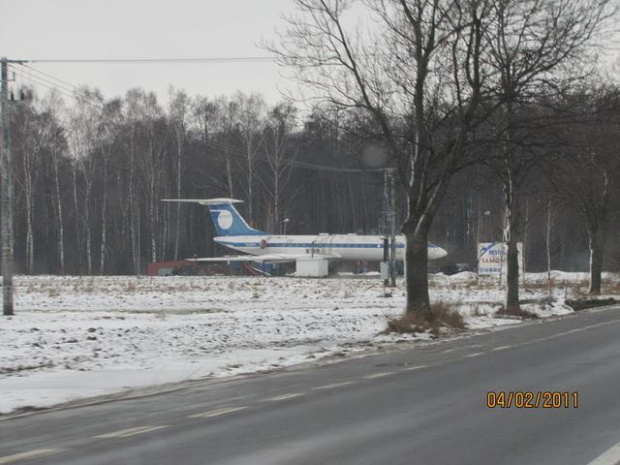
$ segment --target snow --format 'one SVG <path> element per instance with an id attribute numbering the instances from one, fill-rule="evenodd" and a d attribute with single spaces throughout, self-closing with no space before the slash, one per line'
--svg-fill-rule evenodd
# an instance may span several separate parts
<path id="1" fill-rule="evenodd" d="M 220 377 L 279 368 L 329 357 L 339 356 L 397 341 L 428 341 L 431 335 L 378 335 L 386 326 L 386 320 L 401 315 L 405 301 L 403 283 L 387 296 L 380 279 L 374 276 L 321 279 L 243 277 L 94 277 L 17 276 L 15 280 L 16 316 L 0 318 L 0 413 L 35 407 L 48 407 L 66 402 L 208 377 Z M 515 320 L 494 316 L 503 296 L 497 278 L 478 278 L 476 274 L 467 272 L 451 276 L 434 275 L 430 278 L 431 298 L 459 311 L 471 330 L 490 329 L 519 323 Z M 554 272 L 555 291 L 553 303 L 547 303 L 546 274 L 528 275 L 522 294 L 525 309 L 542 317 L 572 313 L 562 300 L 582 294 L 586 275 Z M 618 287 L 618 275 L 606 275 L 606 281 Z"/>

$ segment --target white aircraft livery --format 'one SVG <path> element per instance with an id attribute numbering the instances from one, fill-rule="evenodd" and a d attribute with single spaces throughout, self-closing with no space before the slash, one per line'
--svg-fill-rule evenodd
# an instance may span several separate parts
<path id="1" fill-rule="evenodd" d="M 214 242 L 247 255 L 241 255 L 193 259 L 197 261 L 217 261 L 232 262 L 236 261 L 272 263 L 298 262 L 344 260 L 383 261 L 384 256 L 384 236 L 376 235 L 336 234 L 294 235 L 273 235 L 250 227 L 233 205 L 243 201 L 226 198 L 215 199 L 163 199 L 167 202 L 185 202 L 201 204 L 208 207 L 217 232 Z M 446 256 L 447 252 L 438 246 L 428 243 L 428 260 L 439 259 Z M 396 238 L 396 260 L 404 261 L 405 237 L 399 234 Z"/>

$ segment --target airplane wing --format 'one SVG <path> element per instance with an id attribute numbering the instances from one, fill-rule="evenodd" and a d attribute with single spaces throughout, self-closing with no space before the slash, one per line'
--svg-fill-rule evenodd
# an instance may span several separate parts
<path id="1" fill-rule="evenodd" d="M 289 254 L 266 254 L 262 255 L 236 255 L 217 257 L 187 259 L 188 261 L 203 262 L 247 262 L 270 263 L 281 263 L 294 262 L 297 260 L 310 260 L 327 259 L 331 260 L 340 259 L 342 256 L 335 254 L 314 254 L 316 255 L 303 254 L 293 255 Z"/>

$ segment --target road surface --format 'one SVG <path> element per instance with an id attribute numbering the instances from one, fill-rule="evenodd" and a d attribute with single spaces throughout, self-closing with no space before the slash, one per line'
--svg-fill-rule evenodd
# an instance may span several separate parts
<path id="1" fill-rule="evenodd" d="M 0 465 L 11 463 L 80 465 L 121 464 L 227 465 L 240 464 L 507 464 L 613 464 L 620 459 L 620 336 L 620 308 L 616 307 L 469 337 L 389 351 L 365 357 L 287 371 L 199 383 L 165 394 L 34 414 L 0 421 Z M 488 408 L 487 391 L 560 391 L 578 394 L 578 408 Z"/>

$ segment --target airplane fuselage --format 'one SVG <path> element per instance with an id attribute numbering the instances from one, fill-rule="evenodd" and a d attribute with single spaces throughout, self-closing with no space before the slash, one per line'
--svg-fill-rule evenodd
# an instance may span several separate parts
<path id="1" fill-rule="evenodd" d="M 372 235 L 342 234 L 331 235 L 327 234 L 317 235 L 259 235 L 237 236 L 219 236 L 214 239 L 217 243 L 234 250 L 244 253 L 257 256 L 269 254 L 297 255 L 304 254 L 311 258 L 319 259 L 323 255 L 331 257 L 337 256 L 344 260 L 382 261 L 384 257 L 384 236 Z M 404 260 L 405 242 L 404 236 L 400 235 L 396 237 L 396 259 L 400 261 Z M 447 254 L 442 248 L 429 244 L 428 253 L 430 260 L 441 258 Z"/>

